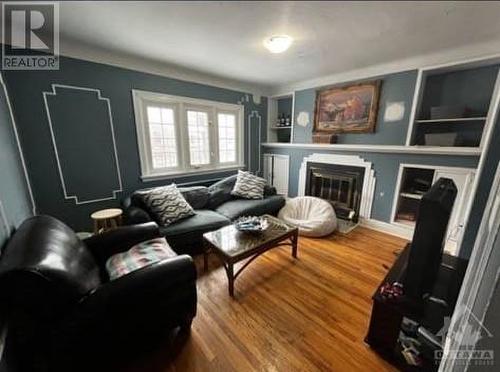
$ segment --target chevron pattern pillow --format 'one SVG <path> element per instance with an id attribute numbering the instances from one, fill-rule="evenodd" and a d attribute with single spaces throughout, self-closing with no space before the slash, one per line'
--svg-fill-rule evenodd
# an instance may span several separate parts
<path id="1" fill-rule="evenodd" d="M 232 191 L 231 190 L 231 195 L 238 196 L 242 198 L 249 199 L 263 199 L 264 193 L 264 188 L 267 182 L 266 180 L 260 177 L 254 175 L 250 173 L 239 170 L 237 177 L 236 182 Z"/>
<path id="2" fill-rule="evenodd" d="M 194 215 L 196 213 L 177 188 L 175 184 L 154 188 L 143 193 L 140 193 L 144 203 L 148 208 L 158 222 L 164 226 L 169 225 L 181 219 Z"/>

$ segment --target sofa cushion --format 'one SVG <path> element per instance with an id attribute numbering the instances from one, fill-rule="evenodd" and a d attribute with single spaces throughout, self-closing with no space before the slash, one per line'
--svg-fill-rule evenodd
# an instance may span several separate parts
<path id="1" fill-rule="evenodd" d="M 172 184 L 167 186 L 159 187 L 149 190 L 140 192 L 140 194 L 149 211 L 161 225 L 165 226 L 195 214 L 193 209 L 186 200 L 177 188 L 175 184 Z"/>
<path id="2" fill-rule="evenodd" d="M 234 187 L 237 177 L 237 175 L 234 175 L 223 179 L 215 183 L 208 187 L 209 199 L 207 204 L 207 208 L 212 209 L 216 208 L 225 202 L 233 199 L 231 192 Z"/>
<path id="3" fill-rule="evenodd" d="M 112 256 L 106 261 L 106 267 L 111 281 L 112 280 L 149 265 L 177 255 L 169 246 L 169 245 L 164 237 L 146 241 L 138 244 L 129 249 L 128 251 L 119 253 Z"/>
<path id="4" fill-rule="evenodd" d="M 242 216 L 251 216 L 255 215 L 257 216 L 265 214 L 270 214 L 275 215 L 285 204 L 285 199 L 281 196 L 275 195 L 262 199 L 253 200 L 241 199 L 237 199 L 231 200 L 219 206 L 215 211 L 231 220 L 235 219 Z"/>
<path id="5" fill-rule="evenodd" d="M 230 176 L 225 178 L 211 185 L 207 188 L 209 196 L 208 202 L 205 207 L 206 208 L 214 210 L 222 204 L 228 201 L 237 198 L 230 193 L 233 189 L 237 179 L 237 174 Z M 264 188 L 264 197 L 276 195 L 276 189 L 268 184 L 266 184 Z"/>
<path id="6" fill-rule="evenodd" d="M 207 187 L 203 186 L 194 186 L 190 187 L 178 187 L 178 189 L 193 209 L 201 209 L 205 208 L 209 198 L 209 192 Z"/>
<path id="7" fill-rule="evenodd" d="M 246 199 L 263 199 L 264 195 L 264 188 L 267 182 L 265 179 L 254 175 L 249 172 L 239 170 L 236 181 L 234 187 L 231 192 L 231 195 L 239 197 Z"/>
<path id="8" fill-rule="evenodd" d="M 185 239 L 187 244 L 190 239 L 194 239 L 202 234 L 206 232 L 215 230 L 223 226 L 230 224 L 230 220 L 222 215 L 211 210 L 204 209 L 200 210 L 196 210 L 196 214 L 193 216 L 165 227 L 160 227 L 160 233 L 168 239 L 171 237 L 175 237 L 182 236 L 184 241 Z"/>

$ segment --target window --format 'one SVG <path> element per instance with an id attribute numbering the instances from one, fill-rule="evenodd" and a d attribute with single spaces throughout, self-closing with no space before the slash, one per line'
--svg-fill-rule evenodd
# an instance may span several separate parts
<path id="1" fill-rule="evenodd" d="M 234 114 L 222 113 L 218 113 L 218 130 L 219 152 L 219 159 L 220 163 L 231 163 L 236 161 L 236 117 Z"/>
<path id="2" fill-rule="evenodd" d="M 189 139 L 190 164 L 194 166 L 209 164 L 210 162 L 210 150 L 208 114 L 204 112 L 187 110 L 187 119 Z"/>
<path id="3" fill-rule="evenodd" d="M 180 174 L 214 171 L 221 169 L 238 168 L 243 166 L 243 109 L 241 105 L 228 104 L 133 90 L 133 97 L 140 158 L 143 179 Z"/>
<path id="4" fill-rule="evenodd" d="M 155 169 L 169 168 L 176 167 L 178 164 L 176 135 L 175 134 L 174 111 L 172 108 L 167 108 L 155 106 L 147 106 L 147 121 L 148 119 L 150 145 L 152 158 L 152 167 Z"/>

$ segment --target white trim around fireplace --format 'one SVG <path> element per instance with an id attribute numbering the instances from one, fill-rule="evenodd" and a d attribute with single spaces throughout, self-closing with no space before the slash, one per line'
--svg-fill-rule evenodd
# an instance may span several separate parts
<path id="1" fill-rule="evenodd" d="M 304 196 L 305 194 L 306 174 L 308 162 L 342 165 L 365 168 L 360 207 L 360 217 L 366 219 L 370 219 L 372 206 L 374 198 L 375 185 L 376 181 L 374 170 L 372 168 L 372 163 L 365 160 L 359 156 L 349 155 L 315 153 L 304 158 L 301 165 L 299 173 L 298 196 Z"/>

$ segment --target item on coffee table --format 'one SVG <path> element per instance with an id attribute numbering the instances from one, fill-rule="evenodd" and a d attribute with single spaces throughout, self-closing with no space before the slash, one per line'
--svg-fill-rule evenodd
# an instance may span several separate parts
<path id="1" fill-rule="evenodd" d="M 235 223 L 235 227 L 238 231 L 254 233 L 259 233 L 267 229 L 269 225 L 267 220 L 263 218 L 254 216 L 253 217 L 246 216 L 238 218 Z"/>

